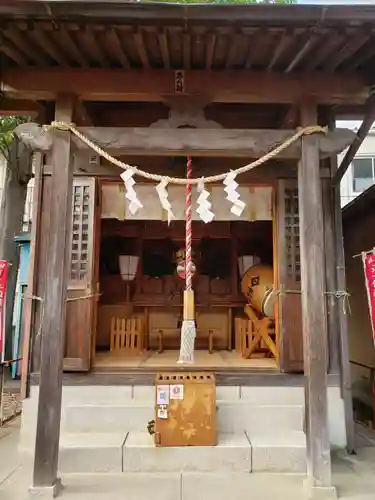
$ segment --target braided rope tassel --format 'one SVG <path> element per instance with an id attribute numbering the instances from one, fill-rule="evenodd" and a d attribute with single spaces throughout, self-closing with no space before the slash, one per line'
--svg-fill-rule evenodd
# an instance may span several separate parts
<path id="1" fill-rule="evenodd" d="M 184 302 L 183 319 L 181 331 L 181 336 L 180 353 L 178 363 L 183 364 L 190 364 L 194 363 L 194 349 L 196 333 L 196 329 L 194 316 L 194 293 L 192 287 L 192 192 L 192 186 L 190 182 L 192 174 L 192 161 L 189 155 L 187 162 L 186 206 L 185 207 L 186 224 L 185 237 L 186 252 L 185 261 L 185 278 L 186 282 L 184 296 Z"/>

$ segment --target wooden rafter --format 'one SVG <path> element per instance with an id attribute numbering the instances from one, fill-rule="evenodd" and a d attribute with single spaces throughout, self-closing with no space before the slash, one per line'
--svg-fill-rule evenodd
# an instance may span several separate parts
<path id="1" fill-rule="evenodd" d="M 343 62 L 351 57 L 367 42 L 369 37 L 367 32 L 363 33 L 360 33 L 350 39 L 339 51 L 332 54 L 324 64 L 324 69 L 332 71 L 336 70 Z"/>
<path id="2" fill-rule="evenodd" d="M 207 36 L 206 42 L 205 61 L 206 69 L 209 70 L 211 69 L 213 60 L 216 42 L 217 37 L 215 33 L 209 33 Z"/>
<path id="3" fill-rule="evenodd" d="M 272 57 L 267 69 L 270 71 L 276 66 L 279 60 L 282 56 L 290 47 L 293 42 L 294 33 L 290 29 L 281 34 L 280 38 L 276 39 L 276 46 Z"/>
<path id="4" fill-rule="evenodd" d="M 315 47 L 319 40 L 319 34 L 311 34 L 302 44 L 302 45 L 285 70 L 286 74 L 294 70 L 311 50 Z"/>
<path id="5" fill-rule="evenodd" d="M 66 50 L 70 53 L 75 62 L 79 64 L 83 68 L 89 67 L 89 62 L 87 58 L 82 51 L 78 49 L 76 41 L 74 39 L 74 33 L 67 29 L 63 26 L 59 26 L 58 35 L 61 41 L 61 44 L 65 46 Z"/>
<path id="6" fill-rule="evenodd" d="M 138 29 L 134 34 L 134 39 L 141 62 L 144 68 L 146 69 L 150 68 L 150 65 L 144 39 L 143 33 L 141 29 Z"/>
<path id="7" fill-rule="evenodd" d="M 318 47 L 314 55 L 310 59 L 308 63 L 304 69 L 307 71 L 313 71 L 332 54 L 339 45 L 341 41 L 341 35 L 338 33 L 329 33 L 331 34 L 322 37 L 321 42 Z"/>
<path id="8" fill-rule="evenodd" d="M 334 175 L 332 181 L 333 185 L 339 184 L 344 175 L 357 153 L 359 149 L 371 128 L 375 120 L 375 93 L 370 96 L 370 97 L 367 103 L 366 108 L 366 113 L 364 117 L 363 121 L 355 137 L 342 161 Z"/>
<path id="9" fill-rule="evenodd" d="M 33 39 L 35 39 L 39 45 L 40 49 L 44 50 L 53 59 L 62 67 L 69 67 L 70 65 L 68 60 L 65 55 L 50 36 L 48 36 L 46 32 L 42 30 L 35 30 L 31 32 Z"/>
<path id="10" fill-rule="evenodd" d="M 164 69 L 170 69 L 171 65 L 170 60 L 170 55 L 169 51 L 167 34 L 165 29 L 161 29 L 158 34 L 158 40 L 162 57 Z"/>
<path id="11" fill-rule="evenodd" d="M 27 39 L 24 32 L 21 31 L 16 28 L 12 28 L 4 31 L 4 35 L 15 44 L 15 45 L 22 53 L 26 53 L 28 58 L 38 65 L 43 65 L 47 64 L 47 58 L 39 48 L 35 46 L 31 40 Z"/>

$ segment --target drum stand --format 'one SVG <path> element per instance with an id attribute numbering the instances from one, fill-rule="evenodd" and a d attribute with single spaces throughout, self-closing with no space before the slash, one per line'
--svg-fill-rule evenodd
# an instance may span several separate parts
<path id="1" fill-rule="evenodd" d="M 246 351 L 246 358 L 249 359 L 255 350 L 260 344 L 262 340 L 263 340 L 269 350 L 276 359 L 277 356 L 277 350 L 276 345 L 274 341 L 271 337 L 272 333 L 274 333 L 274 330 L 271 326 L 271 322 L 270 318 L 264 316 L 260 316 L 250 305 L 246 305 L 244 309 L 245 313 L 249 318 L 253 325 L 252 339 L 251 343 Z"/>

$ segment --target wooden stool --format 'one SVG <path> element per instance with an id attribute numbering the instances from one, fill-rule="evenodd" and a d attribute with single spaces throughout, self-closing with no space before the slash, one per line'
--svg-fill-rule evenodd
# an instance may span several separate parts
<path id="1" fill-rule="evenodd" d="M 139 355 L 143 350 L 143 338 L 142 319 L 138 317 L 128 319 L 115 317 L 111 317 L 110 351 L 119 354 Z"/>

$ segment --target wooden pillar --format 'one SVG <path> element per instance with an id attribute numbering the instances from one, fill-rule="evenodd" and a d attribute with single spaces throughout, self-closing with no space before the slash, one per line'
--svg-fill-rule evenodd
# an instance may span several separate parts
<path id="1" fill-rule="evenodd" d="M 327 382 L 327 321 L 325 287 L 325 260 L 322 194 L 319 164 L 318 138 L 313 135 L 303 137 L 301 156 L 298 172 L 299 208 L 300 220 L 301 276 L 303 330 L 304 350 L 305 392 L 307 454 L 307 485 L 311 490 L 310 498 L 314 498 L 314 492 L 321 488 L 331 488 L 331 469 L 330 446 L 328 428 Z M 301 106 L 301 116 L 302 126 L 313 125 L 317 123 L 317 109 L 315 104 L 308 102 Z"/>
<path id="2" fill-rule="evenodd" d="M 331 293 L 337 290 L 336 269 L 335 229 L 333 196 L 331 184 L 331 179 L 324 179 L 322 184 L 324 223 L 325 259 L 326 287 L 328 294 L 326 298 L 328 318 L 328 372 L 331 374 L 339 374 L 339 346 L 338 299 Z M 330 168 L 330 159 L 326 163 Z"/>
<path id="3" fill-rule="evenodd" d="M 36 294 L 37 276 L 39 252 L 40 228 L 43 182 L 43 167 L 44 161 L 43 154 L 39 152 L 34 155 L 34 162 L 35 172 L 33 194 L 32 217 L 31 238 L 28 277 L 27 293 L 24 302 L 25 311 L 24 318 L 22 353 L 21 398 L 22 400 L 29 397 L 30 387 L 30 377 L 32 353 L 31 351 L 32 337 L 32 331 L 35 320 L 36 301 L 32 298 Z"/>
<path id="4" fill-rule="evenodd" d="M 50 222 L 48 246 L 48 262 L 44 300 L 41 351 L 39 397 L 33 478 L 33 484 L 30 490 L 31 496 L 44 495 L 43 498 L 52 498 L 58 494 L 60 485 L 57 475 L 60 429 L 62 386 L 63 353 L 65 332 L 66 293 L 69 274 L 71 220 L 72 216 L 72 190 L 73 164 L 71 152 L 71 138 L 69 133 L 62 131 L 54 131 L 51 155 L 52 171 L 52 188 L 50 206 Z M 72 121 L 74 98 L 70 95 L 59 95 L 56 101 L 55 120 L 68 122 Z"/>
<path id="5" fill-rule="evenodd" d="M 340 376 L 340 380 L 341 396 L 344 402 L 346 435 L 347 445 L 347 452 L 352 455 L 355 451 L 355 430 L 353 410 L 353 404 L 351 384 L 350 361 L 348 339 L 348 316 L 342 302 L 345 299 L 340 299 L 337 309 L 338 327 L 338 356 Z M 336 284 L 338 290 L 342 291 L 346 291 L 345 253 L 344 248 L 340 189 L 340 183 L 336 185 L 333 184 L 331 193 L 333 209 L 334 227 L 334 232 Z M 330 159 L 331 174 L 333 179 L 338 169 L 338 165 L 337 154 Z M 335 128 L 335 118 L 332 111 L 329 120 L 329 125 L 332 130 Z"/>

